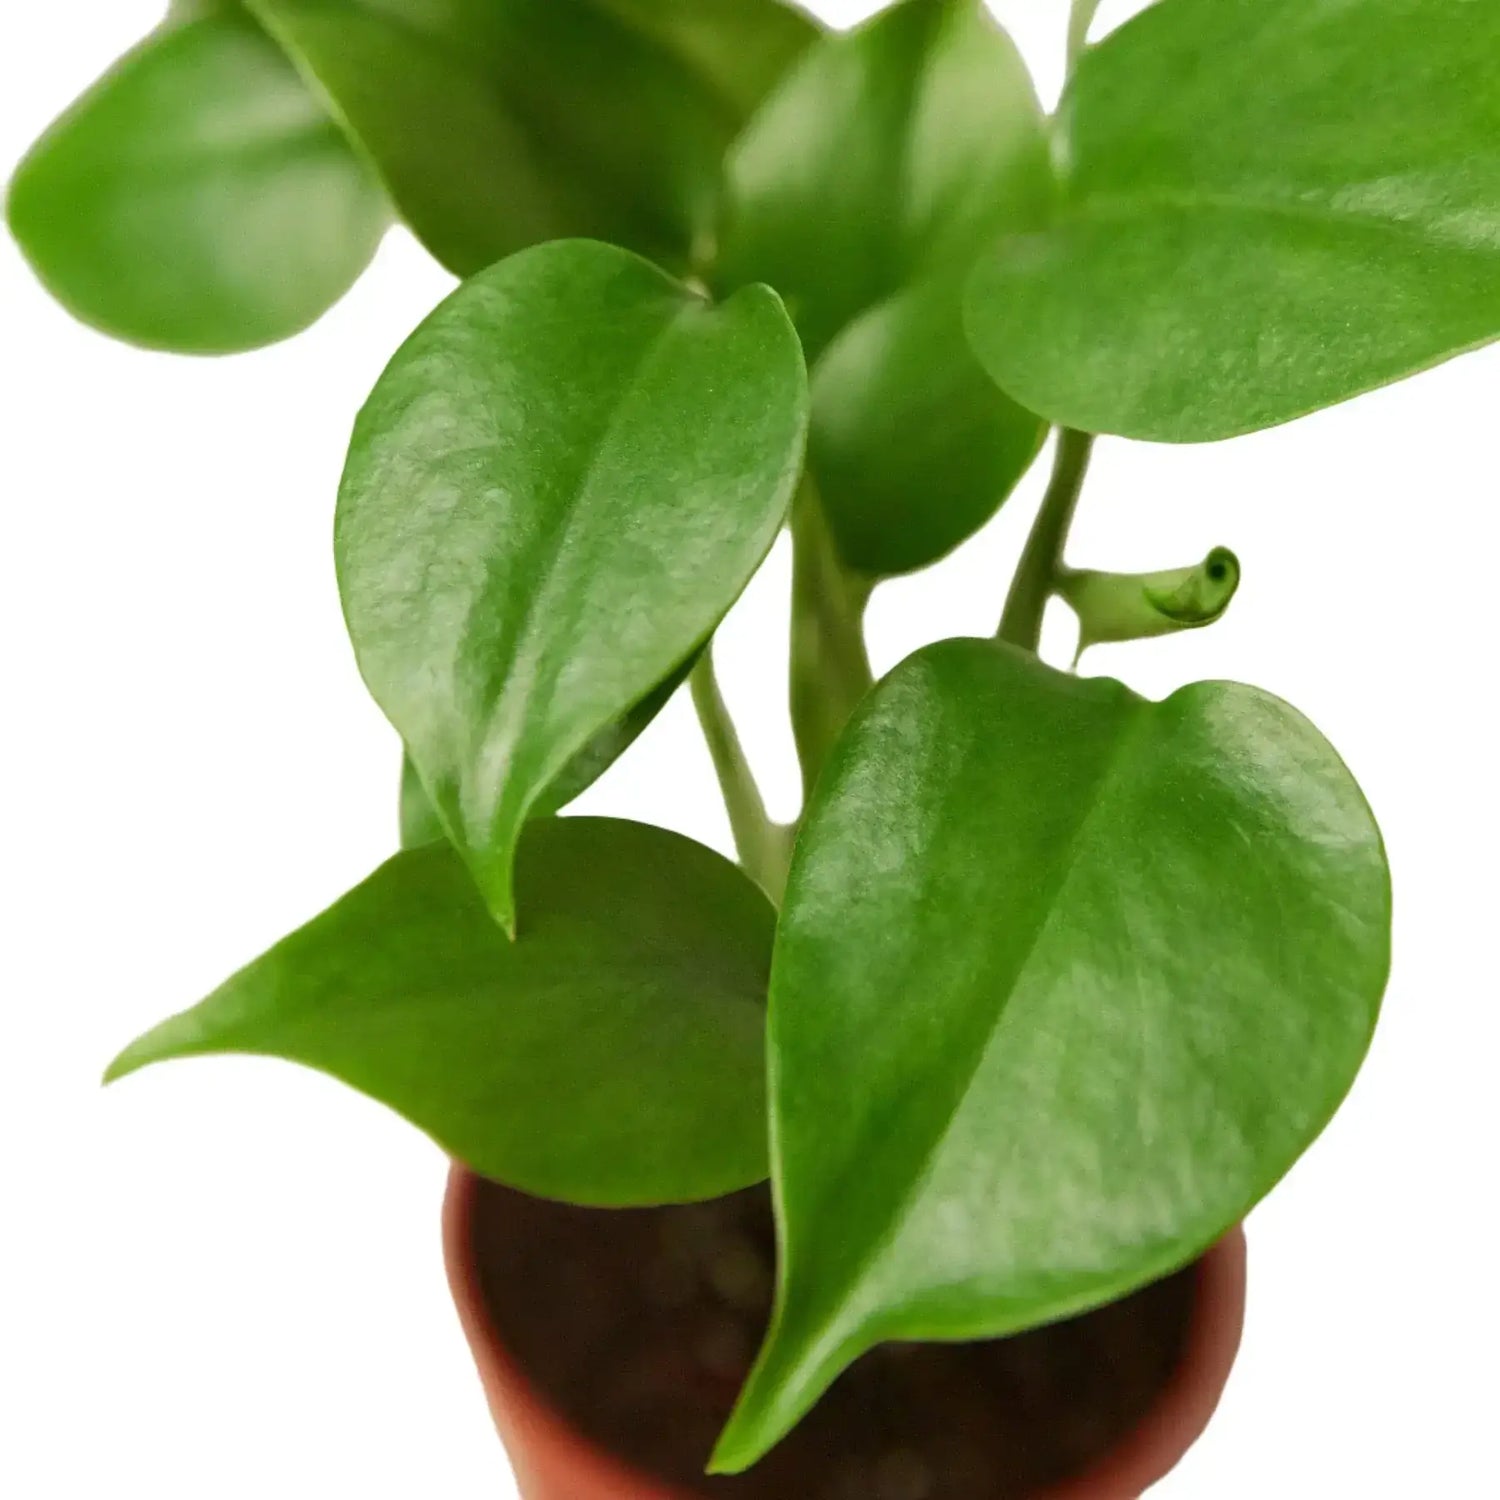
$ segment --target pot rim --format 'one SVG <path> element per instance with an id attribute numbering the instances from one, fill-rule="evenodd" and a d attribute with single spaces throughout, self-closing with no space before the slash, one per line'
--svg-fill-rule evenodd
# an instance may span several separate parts
<path id="1" fill-rule="evenodd" d="M 443 1207 L 444 1258 L 451 1292 L 494 1418 L 504 1437 L 524 1497 L 532 1476 L 567 1470 L 573 1500 L 703 1500 L 702 1492 L 688 1491 L 634 1471 L 580 1434 L 545 1402 L 503 1343 L 488 1313 L 471 1248 L 477 1176 L 457 1161 L 451 1165 Z M 1093 1467 L 1038 1496 L 1035 1500 L 1135 1500 L 1177 1466 L 1205 1430 L 1219 1404 L 1241 1342 L 1245 1310 L 1247 1253 L 1244 1225 L 1237 1225 L 1198 1260 L 1193 1314 L 1181 1360 L 1151 1409 L 1128 1436 Z"/>

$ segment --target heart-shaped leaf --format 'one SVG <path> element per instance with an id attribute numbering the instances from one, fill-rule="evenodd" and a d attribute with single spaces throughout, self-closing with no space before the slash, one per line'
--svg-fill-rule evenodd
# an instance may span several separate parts
<path id="1" fill-rule="evenodd" d="M 1500 6 L 1466 0 L 1163 0 L 1085 55 L 1062 111 L 1068 172 L 1064 209 L 1046 234 L 1001 245 L 975 275 L 968 317 L 976 349 L 1000 385 L 1024 405 L 1070 427 L 1173 442 L 1218 439 L 1279 423 L 1413 373 L 1500 336 L 1500 93 L 1493 81 L 1500 50 Z"/>
<path id="2" fill-rule="evenodd" d="M 725 285 L 764 279 L 786 296 L 810 356 L 815 356 L 812 465 L 836 549 L 847 566 L 874 576 L 907 572 L 931 563 L 977 530 L 1007 497 L 1040 448 L 1044 424 L 996 390 L 967 346 L 959 301 L 970 261 L 1001 232 L 1034 229 L 1043 222 L 1054 190 L 1043 116 L 1029 75 L 1014 45 L 978 0 L 906 0 L 852 32 L 827 37 L 812 48 L 757 114 L 730 156 L 718 279 Z"/>
<path id="3" fill-rule="evenodd" d="M 1045 424 L 998 391 L 965 343 L 958 285 L 942 278 L 911 287 L 878 304 L 845 329 L 822 356 L 813 373 L 813 410 L 809 458 L 837 550 L 847 565 L 871 577 L 892 576 L 928 566 L 968 538 L 991 518 L 1036 458 L 1046 433 Z"/>
<path id="4" fill-rule="evenodd" d="M 1155 1279 L 1197 1256 L 1270 1190 L 1324 1126 L 1347 1090 L 1367 1048 L 1388 969 L 1390 896 L 1380 836 L 1350 773 L 1312 727 L 1285 704 L 1242 685 L 1199 683 L 1155 704 L 1108 680 L 1077 680 L 995 641 L 946 641 L 905 662 L 868 699 L 820 784 L 793 861 L 773 965 L 770 1026 L 773 1167 L 778 1189 L 783 1277 L 773 1329 L 717 1455 L 719 1468 L 740 1469 L 780 1438 L 848 1362 L 879 1340 L 993 1337 L 1081 1311 Z"/>
<path id="5" fill-rule="evenodd" d="M 601 819 L 551 819 L 530 825 L 519 852 L 519 882 L 528 913 L 528 931 L 512 943 L 493 924 L 457 855 L 443 842 L 399 854 L 323 914 L 237 974 L 205 1001 L 137 1040 L 108 1070 L 111 1080 L 163 1059 L 221 1053 L 274 1055 L 324 1071 L 395 1109 L 476 1171 L 529 1191 L 574 1202 L 614 1206 L 699 1199 L 748 1185 L 765 1176 L 764 999 L 775 914 L 757 887 L 728 861 L 683 837 L 644 825 Z"/>
<path id="6" fill-rule="evenodd" d="M 737 98 L 770 82 L 758 74 L 787 43 L 787 13 L 769 0 L 718 5 L 748 39 L 763 30 L 770 57 L 747 48 L 741 72 L 704 36 L 709 16 L 691 17 L 639 0 L 249 0 L 253 10 L 321 87 L 375 165 L 404 218 L 433 253 L 454 272 L 466 276 L 519 249 L 553 239 L 584 235 L 624 244 L 675 268 L 686 268 L 710 228 L 723 156 L 743 114 Z"/>
<path id="7" fill-rule="evenodd" d="M 289 336 L 311 323 L 346 291 L 369 262 L 390 218 L 374 178 L 352 153 L 335 124 L 271 41 L 242 15 L 215 12 L 162 29 L 116 65 L 43 136 L 19 168 L 9 190 L 7 213 L 12 232 L 47 289 L 76 316 L 117 338 L 192 354 L 250 349 Z"/>
<path id="8" fill-rule="evenodd" d="M 346 616 L 366 683 L 407 744 L 423 783 L 500 921 L 513 924 L 510 861 L 520 826 L 573 758 L 687 662 L 708 637 L 771 547 L 797 480 L 805 438 L 807 385 L 796 336 L 773 292 L 752 287 L 717 308 L 631 253 L 590 242 L 562 242 L 526 251 L 465 283 L 424 323 L 392 361 L 357 422 L 339 502 L 335 543 Z"/>
<path id="9" fill-rule="evenodd" d="M 853 31 L 827 36 L 810 49 L 758 112 L 730 154 L 718 279 L 723 285 L 769 282 L 786 298 L 811 358 L 861 312 L 932 273 L 960 271 L 1005 228 L 1035 228 L 1055 192 L 1042 117 L 1028 73 L 1012 42 L 978 0 L 905 0 Z"/>

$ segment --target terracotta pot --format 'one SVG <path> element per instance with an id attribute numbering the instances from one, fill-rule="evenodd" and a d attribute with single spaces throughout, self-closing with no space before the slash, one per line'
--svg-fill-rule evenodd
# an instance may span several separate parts
<path id="1" fill-rule="evenodd" d="M 523 1500 L 702 1500 L 701 1492 L 688 1491 L 635 1473 L 573 1431 L 533 1390 L 502 1344 L 491 1323 L 479 1283 L 471 1242 L 476 1178 L 457 1165 L 450 1174 L 444 1212 L 445 1257 L 451 1290 L 498 1430 L 511 1459 Z M 1173 1469 L 1204 1431 L 1220 1399 L 1239 1347 L 1245 1303 L 1246 1247 L 1243 1230 L 1237 1227 L 1199 1262 L 1197 1297 L 1181 1362 L 1153 1408 L 1128 1438 L 1092 1470 L 1040 1496 L 1036 1500 L 1135 1500 Z"/>

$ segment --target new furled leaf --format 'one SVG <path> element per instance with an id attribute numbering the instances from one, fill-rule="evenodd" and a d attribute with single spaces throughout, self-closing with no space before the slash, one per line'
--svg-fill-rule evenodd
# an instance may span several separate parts
<path id="1" fill-rule="evenodd" d="M 1500 6 L 1468 0 L 1163 0 L 1084 55 L 1062 109 L 1067 167 L 1063 207 L 1047 232 L 996 247 L 974 276 L 968 317 L 974 346 L 998 383 L 1023 405 L 1072 428 L 1167 441 L 1213 440 L 1277 424 L 1411 374 L 1500 336 L 1500 92 L 1493 84 L 1500 43 Z"/>
<path id="2" fill-rule="evenodd" d="M 562 242 L 525 252 L 468 281 L 429 318 L 391 362 L 357 422 L 337 509 L 336 550 L 346 616 L 364 678 L 403 739 L 439 812 L 502 923 L 514 922 L 509 866 L 520 827 L 576 755 L 691 659 L 755 571 L 781 526 L 800 467 L 806 427 L 806 380 L 796 336 L 773 293 L 752 287 L 718 308 L 631 253 L 590 242 Z"/>
<path id="3" fill-rule="evenodd" d="M 775 914 L 757 887 L 723 858 L 678 835 L 628 822 L 579 818 L 533 823 L 521 843 L 518 879 L 529 917 L 526 934 L 513 943 L 495 927 L 457 855 L 442 841 L 400 854 L 320 916 L 241 971 L 201 1004 L 144 1035 L 110 1067 L 110 1079 L 166 1059 L 222 1053 L 275 1055 L 328 1073 L 398 1111 L 476 1171 L 534 1193 L 607 1206 L 693 1200 L 740 1188 L 764 1177 L 764 995 Z"/>
<path id="4" fill-rule="evenodd" d="M 898 668 L 866 703 L 820 785 L 793 859 L 773 964 L 770 1025 L 772 1134 L 783 1274 L 772 1332 L 716 1456 L 719 1469 L 742 1469 L 782 1436 L 852 1359 L 880 1340 L 992 1337 L 1083 1311 L 1187 1264 L 1247 1213 L 1316 1137 L 1346 1092 L 1367 1047 L 1388 970 L 1390 895 L 1381 840 L 1363 798 L 1337 755 L 1293 709 L 1249 687 L 1203 682 L 1153 704 L 1109 680 L 1077 680 L 999 642 L 958 640 L 928 648 Z"/>
<path id="5" fill-rule="evenodd" d="M 113 336 L 150 347 L 201 354 L 234 352 L 283 339 L 309 325 L 348 289 L 368 264 L 389 221 L 389 211 L 375 179 L 352 153 L 335 123 L 270 40 L 239 12 L 216 8 L 179 17 L 126 56 L 49 129 L 21 164 L 9 188 L 7 215 L 12 232 L 47 289 L 76 316 Z"/>

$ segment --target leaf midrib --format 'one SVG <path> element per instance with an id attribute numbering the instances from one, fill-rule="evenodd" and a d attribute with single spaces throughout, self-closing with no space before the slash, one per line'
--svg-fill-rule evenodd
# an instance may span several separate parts
<path id="1" fill-rule="evenodd" d="M 999 1030 L 1011 1000 L 1037 948 L 1056 917 L 1060 897 L 1075 868 L 1089 828 L 1128 754 L 1149 724 L 1154 705 L 1132 694 L 1126 700 L 1131 714 L 1094 781 L 1088 803 L 1078 821 L 1060 858 L 1056 862 L 1040 918 L 1027 940 L 1014 969 L 1014 977 L 983 1037 L 953 1094 L 954 1103 L 927 1146 L 891 1210 L 882 1231 L 857 1260 L 837 1309 L 847 1308 L 898 1241 L 909 1210 L 920 1200 Z"/>

